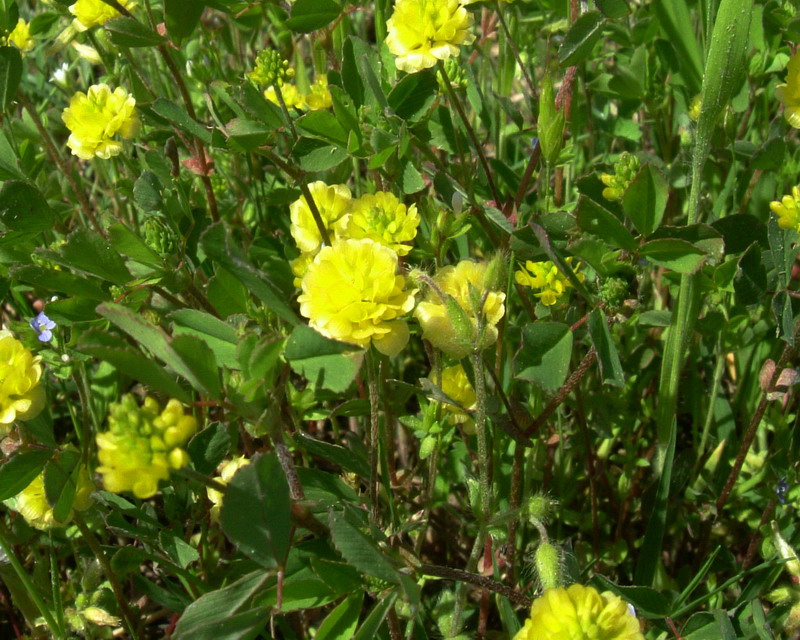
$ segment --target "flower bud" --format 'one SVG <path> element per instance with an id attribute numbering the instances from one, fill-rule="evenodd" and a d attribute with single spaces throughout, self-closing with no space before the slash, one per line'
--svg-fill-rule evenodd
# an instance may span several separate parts
<path id="1" fill-rule="evenodd" d="M 800 562 L 795 551 L 782 536 L 776 522 L 771 522 L 773 543 L 779 556 L 785 561 L 785 569 L 796 579 L 800 579 Z"/>
<path id="2" fill-rule="evenodd" d="M 563 145 L 563 135 L 565 118 L 563 110 L 556 110 L 552 78 L 548 72 L 543 79 L 539 103 L 539 114 L 537 120 L 537 131 L 543 158 L 548 165 L 552 165 L 556 163 Z"/>
<path id="3" fill-rule="evenodd" d="M 556 588 L 560 586 L 560 553 L 557 547 L 548 542 L 542 542 L 537 549 L 535 553 L 535 567 L 542 586 L 544 590 Z"/>

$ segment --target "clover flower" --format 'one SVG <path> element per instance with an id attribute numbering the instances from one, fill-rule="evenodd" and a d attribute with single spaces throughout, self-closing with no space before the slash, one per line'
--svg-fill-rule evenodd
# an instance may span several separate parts
<path id="1" fill-rule="evenodd" d="M 529 617 L 522 629 L 514 636 L 514 640 L 645 640 L 637 620 L 624 600 L 610 592 L 599 593 L 595 588 L 574 584 L 567 588 L 560 587 L 546 590 L 542 596 L 534 600 Z"/>
<path id="2" fill-rule="evenodd" d="M 90 478 L 86 467 L 82 466 L 78 474 L 76 491 L 71 508 L 65 520 L 61 521 L 55 519 L 54 512 L 46 497 L 43 474 L 39 474 L 31 483 L 16 496 L 16 508 L 30 525 L 40 530 L 45 530 L 55 527 L 62 527 L 69 523 L 72 518 L 74 511 L 83 511 L 91 507 L 92 501 L 91 494 L 95 488 Z"/>
<path id="3" fill-rule="evenodd" d="M 332 100 L 328 86 L 327 77 L 321 74 L 309 88 L 309 92 L 301 93 L 296 84 L 288 83 L 281 83 L 280 88 L 282 97 L 287 108 L 295 108 L 301 110 L 308 110 L 312 111 L 330 108 L 332 105 Z M 281 105 L 274 86 L 270 86 L 264 93 L 265 97 L 275 104 Z"/>
<path id="4" fill-rule="evenodd" d="M 301 254 L 291 265 L 295 277 L 295 285 L 300 287 L 300 280 L 322 246 L 323 240 L 305 196 L 301 197 L 290 205 L 291 233 Z M 320 180 L 308 185 L 309 192 L 319 212 L 323 225 L 328 232 L 331 242 L 343 235 L 347 228 L 352 199 L 349 189 L 344 185 L 328 185 Z"/>
<path id="5" fill-rule="evenodd" d="M 441 374 L 441 390 L 465 409 L 472 410 L 476 408 L 476 394 L 462 366 L 458 363 L 457 365 L 445 368 Z M 475 434 L 474 420 L 471 415 L 455 405 L 444 403 L 442 407 L 446 418 L 451 424 L 462 424 L 466 433 Z"/>
<path id="6" fill-rule="evenodd" d="M 775 94 L 778 99 L 784 106 L 784 117 L 791 127 L 800 129 L 800 52 L 797 52 L 790 60 L 787 66 L 788 73 L 785 83 L 777 86 L 775 90 Z"/>
<path id="7" fill-rule="evenodd" d="M 470 44 L 476 39 L 470 28 L 473 23 L 473 17 L 459 0 L 398 0 L 395 5 L 393 14 L 387 22 L 388 34 L 385 41 L 391 53 L 395 56 L 395 64 L 398 69 L 411 73 L 417 72 L 434 66 L 438 61 L 459 55 L 459 45 Z"/>
<path id="8" fill-rule="evenodd" d="M 188 464 L 188 455 L 183 447 L 197 430 L 197 422 L 193 416 L 185 414 L 181 403 L 172 398 L 162 411 L 156 399 L 147 396 L 140 407 L 132 395 L 128 394 L 122 397 L 119 403 L 111 403 L 108 420 L 109 430 L 98 434 L 96 438 L 100 465 L 96 470 L 102 475 L 104 488 L 112 493 L 130 492 L 140 499 L 152 497 L 157 491 L 159 481 L 168 478 L 170 469 L 180 469 Z"/>
<path id="9" fill-rule="evenodd" d="M 515 280 L 519 285 L 542 290 L 533 294 L 546 306 L 551 306 L 557 304 L 568 288 L 572 288 L 572 284 L 553 262 L 549 261 L 538 262 L 526 261 L 525 265 L 515 272 Z M 577 272 L 578 266 L 573 268 L 579 281 L 584 282 L 585 275 Z M 567 264 L 572 267 L 572 258 L 566 258 Z"/>
<path id="10" fill-rule="evenodd" d="M 69 107 L 63 111 L 62 117 L 71 134 L 67 144 L 72 149 L 72 153 L 82 159 L 90 159 L 96 156 L 105 159 L 118 155 L 122 149 L 122 143 L 113 137 L 117 135 L 124 139 L 129 139 L 137 135 L 141 124 L 135 109 L 135 99 L 119 86 L 112 92 L 107 84 L 92 85 L 86 94 L 78 92 L 71 98 Z"/>
<path id="11" fill-rule="evenodd" d="M 51 341 L 53 336 L 52 331 L 56 326 L 56 323 L 47 317 L 44 312 L 40 312 L 35 318 L 31 320 L 29 324 L 33 330 L 37 333 L 38 340 L 42 342 L 47 342 Z"/>
<path id="12" fill-rule="evenodd" d="M 412 248 L 403 242 L 413 242 L 421 219 L 414 204 L 407 208 L 393 193 L 380 191 L 374 194 L 367 194 L 353 202 L 345 235 L 351 238 L 369 238 L 392 249 L 400 256 L 406 256 Z"/>
<path id="13" fill-rule="evenodd" d="M 778 217 L 778 225 L 784 229 L 792 229 L 800 231 L 800 187 L 796 186 L 792 188 L 792 194 L 783 196 L 780 201 L 774 201 L 770 203 L 770 208 L 774 214 Z"/>
<path id="14" fill-rule="evenodd" d="M 15 27 L 8 36 L 8 43 L 14 44 L 20 51 L 25 52 L 30 51 L 34 46 L 35 42 L 33 38 L 31 37 L 29 25 L 23 18 L 19 18 Z"/>
<path id="15" fill-rule="evenodd" d="M 382 353 L 392 356 L 397 354 L 407 343 L 409 336 L 408 325 L 400 317 L 410 312 L 414 305 L 414 292 L 406 290 L 406 277 L 397 274 L 398 258 L 394 251 L 369 239 L 345 239 L 334 242 L 332 246 L 322 248 L 302 278 L 302 293 L 298 299 L 301 314 L 309 319 L 309 326 L 330 338 L 367 347 L 372 344 Z"/>
<path id="16" fill-rule="evenodd" d="M 8 433 L 8 426 L 16 420 L 29 420 L 37 416 L 44 407 L 45 401 L 45 393 L 41 383 L 42 369 L 39 356 L 35 356 L 7 330 L 0 330 L 0 436 Z"/>
<path id="17" fill-rule="evenodd" d="M 467 355 L 472 348 L 485 349 L 497 340 L 498 333 L 496 325 L 504 314 L 504 306 L 505 294 L 488 288 L 486 280 L 487 264 L 464 260 L 457 265 L 443 267 L 433 277 L 433 286 L 428 292 L 424 301 L 419 303 L 414 313 L 423 330 L 423 337 L 436 347 L 457 360 Z M 467 331 L 470 335 L 464 336 L 457 332 L 442 296 L 451 296 L 463 311 L 470 325 Z M 482 316 L 482 333 L 477 336 L 479 316 Z M 480 301 L 485 295 L 482 307 Z M 465 337 L 470 344 L 465 344 Z"/>
<path id="18" fill-rule="evenodd" d="M 78 0 L 69 7 L 69 11 L 75 16 L 76 25 L 80 30 L 84 30 L 103 25 L 109 20 L 120 16 L 120 13 L 114 8 L 100 0 Z M 119 4 L 127 9 L 131 7 L 135 4 L 135 0 L 119 0 Z"/>
<path id="19" fill-rule="evenodd" d="M 252 81 L 266 87 L 271 87 L 275 85 L 283 85 L 284 81 L 294 75 L 294 70 L 290 68 L 287 60 L 283 60 L 278 52 L 272 49 L 265 49 L 258 53 L 254 70 L 247 74 Z"/>
<path id="20" fill-rule="evenodd" d="M 602 173 L 600 177 L 601 180 L 606 187 L 603 191 L 602 194 L 605 199 L 611 201 L 617 201 L 622 199 L 626 190 L 635 177 L 639 169 L 639 161 L 637 157 L 627 152 L 623 152 L 614 166 L 615 174 Z"/>
<path id="21" fill-rule="evenodd" d="M 227 486 L 231 481 L 238 470 L 250 463 L 249 459 L 244 456 L 240 456 L 230 460 L 222 462 L 217 468 L 218 474 L 214 479 L 218 482 Z M 224 495 L 223 493 L 207 486 L 206 492 L 209 499 L 213 505 L 210 510 L 211 517 L 215 522 L 219 522 L 219 517 L 222 506 Z"/>

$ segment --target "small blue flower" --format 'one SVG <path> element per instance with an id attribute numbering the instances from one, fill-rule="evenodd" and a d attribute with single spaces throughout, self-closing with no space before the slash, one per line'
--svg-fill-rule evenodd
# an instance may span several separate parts
<path id="1" fill-rule="evenodd" d="M 37 316 L 37 317 L 30 321 L 30 326 L 37 332 L 39 341 L 43 342 L 47 342 L 51 341 L 53 336 L 52 331 L 56 326 L 55 322 L 50 320 L 42 311 Z"/>
<path id="2" fill-rule="evenodd" d="M 776 493 L 781 504 L 786 504 L 786 495 L 790 487 L 785 476 L 780 479 L 780 480 L 775 489 Z"/>

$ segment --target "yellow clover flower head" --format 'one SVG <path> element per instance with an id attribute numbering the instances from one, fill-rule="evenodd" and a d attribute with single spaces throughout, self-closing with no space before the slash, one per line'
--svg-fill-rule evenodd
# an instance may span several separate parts
<path id="1" fill-rule="evenodd" d="M 323 74 L 317 77 L 315 81 L 309 88 L 309 93 L 305 95 L 305 104 L 310 111 L 326 109 L 332 107 L 332 98 L 328 87 L 327 76 Z"/>
<path id="2" fill-rule="evenodd" d="M 302 94 L 295 84 L 283 82 L 279 83 L 282 97 L 287 108 L 295 108 L 299 110 L 309 110 L 313 111 L 330 108 L 333 104 L 329 89 L 326 75 L 320 75 L 310 87 L 308 92 Z M 270 86 L 264 93 L 265 97 L 276 105 L 281 105 L 274 86 Z"/>
<path id="3" fill-rule="evenodd" d="M 544 306 L 554 306 L 565 294 L 567 289 L 573 286 L 570 282 L 552 261 L 536 262 L 526 261 L 525 265 L 515 272 L 515 280 L 518 284 L 540 290 L 534 294 Z M 572 268 L 580 282 L 585 281 L 585 275 L 578 272 L 578 266 L 572 267 L 572 258 L 566 258 L 567 264 Z"/>
<path id="4" fill-rule="evenodd" d="M 100 0 L 78 0 L 69 7 L 69 11 L 75 16 L 75 21 L 76 25 L 79 29 L 84 30 L 103 25 L 109 20 L 120 16 L 120 13 L 114 8 Z M 134 0 L 119 0 L 119 4 L 128 10 L 135 4 Z"/>
<path id="5" fill-rule="evenodd" d="M 567 588 L 562 587 L 545 590 L 544 594 L 533 602 L 529 618 L 521 630 L 514 636 L 514 640 L 644 640 L 639 623 L 624 600 L 610 592 L 599 593 L 595 588 L 574 584 Z"/>
<path id="6" fill-rule="evenodd" d="M 476 394 L 462 366 L 458 364 L 444 369 L 441 375 L 441 383 L 440 387 L 445 394 L 458 403 L 465 409 L 472 410 L 476 408 Z M 466 433 L 475 434 L 474 420 L 470 414 L 451 404 L 442 404 L 447 420 L 452 424 L 462 424 Z"/>
<path id="7" fill-rule="evenodd" d="M 158 481 L 168 479 L 170 469 L 180 469 L 188 464 L 188 455 L 183 447 L 197 430 L 197 421 L 193 416 L 184 414 L 184 409 L 179 401 L 171 399 L 163 410 L 155 399 L 147 396 L 140 407 L 132 395 L 128 394 L 122 397 L 119 403 L 111 403 L 108 420 L 109 430 L 98 434 L 96 438 L 100 465 L 96 470 L 102 475 L 104 488 L 112 493 L 130 492 L 140 499 L 150 498 L 158 491 Z"/>
<path id="8" fill-rule="evenodd" d="M 67 144 L 79 158 L 87 160 L 96 156 L 105 159 L 118 155 L 122 149 L 122 142 L 113 138 L 118 135 L 123 139 L 129 139 L 137 135 L 140 127 L 140 121 L 135 109 L 136 100 L 124 89 L 118 86 L 113 92 L 107 84 L 92 85 L 86 94 L 78 92 L 71 98 L 69 107 L 64 110 L 62 116 L 64 122 L 71 133 Z"/>
<path id="9" fill-rule="evenodd" d="M 23 18 L 19 18 L 15 27 L 8 36 L 8 43 L 15 45 L 19 49 L 23 52 L 30 51 L 34 46 L 35 42 L 33 38 L 31 37 L 29 25 Z"/>
<path id="10" fill-rule="evenodd" d="M 407 208 L 393 193 L 379 191 L 373 195 L 367 194 L 353 202 L 346 233 L 349 238 L 369 238 L 392 249 L 400 256 L 406 256 L 412 248 L 405 242 L 412 242 L 416 235 L 420 221 L 420 217 L 414 204 Z"/>
<path id="11" fill-rule="evenodd" d="M 471 30 L 473 18 L 461 0 L 397 0 L 392 16 L 387 22 L 388 34 L 385 41 L 391 53 L 395 56 L 396 68 L 409 73 L 414 73 L 434 66 L 438 61 L 459 55 L 459 45 L 472 43 L 475 37 Z"/>
<path id="12" fill-rule="evenodd" d="M 218 474 L 214 479 L 218 482 L 224 485 L 229 484 L 238 470 L 250 463 L 249 459 L 244 456 L 240 456 L 231 460 L 223 461 L 217 468 Z M 210 487 L 206 489 L 207 495 L 212 504 L 210 511 L 211 518 L 216 522 L 219 522 L 219 516 L 222 506 L 224 494 Z"/>
<path id="13" fill-rule="evenodd" d="M 457 336 L 442 295 L 450 295 L 464 312 L 472 326 L 473 342 L 477 339 L 478 317 L 482 311 L 483 330 L 476 348 L 483 350 L 497 340 L 498 333 L 496 325 L 504 314 L 505 293 L 487 290 L 486 281 L 487 264 L 465 260 L 454 266 L 447 266 L 440 269 L 433 278 L 434 287 L 430 288 L 424 301 L 418 304 L 414 314 L 423 329 L 423 337 L 436 347 L 457 360 L 466 356 L 470 349 Z M 481 310 L 480 301 L 487 294 Z"/>
<path id="14" fill-rule="evenodd" d="M 601 194 L 606 200 L 613 201 L 621 200 L 629 186 L 635 177 L 639 169 L 639 161 L 637 157 L 627 152 L 623 152 L 614 166 L 615 174 L 602 173 L 600 177 L 601 181 L 606 187 Z"/>
<path id="15" fill-rule="evenodd" d="M 35 418 L 45 406 L 45 391 L 41 384 L 42 370 L 41 357 L 35 356 L 7 330 L 0 330 L 0 436 L 7 434 L 14 420 L 29 420 Z"/>
<path id="16" fill-rule="evenodd" d="M 344 234 L 347 226 L 351 205 L 351 192 L 345 185 L 328 185 L 321 180 L 308 185 L 309 191 L 319 212 L 321 219 L 333 242 L 334 238 Z M 290 230 L 299 250 L 305 253 L 316 253 L 322 246 L 322 238 L 305 196 L 301 197 L 290 205 L 291 226 Z"/>
<path id="17" fill-rule="evenodd" d="M 777 86 L 775 91 L 777 99 L 784 105 L 784 117 L 789 124 L 794 128 L 800 129 L 800 52 L 797 52 L 790 60 L 787 66 L 788 73 L 785 83 Z"/>
<path id="18" fill-rule="evenodd" d="M 309 266 L 302 280 L 302 292 L 298 299 L 301 314 L 309 319 L 309 325 L 320 333 L 330 338 L 367 347 L 371 343 L 382 353 L 392 356 L 400 352 L 409 340 L 408 325 L 400 317 L 410 312 L 414 305 L 414 292 L 406 290 L 406 277 L 397 274 L 398 260 L 396 252 L 367 238 L 361 239 L 343 239 L 335 241 L 332 246 L 324 247 Z"/>
<path id="19" fill-rule="evenodd" d="M 290 83 L 282 83 L 280 87 L 282 97 L 287 108 L 296 108 L 304 111 L 306 106 L 304 97 L 299 91 L 295 85 Z M 274 85 L 267 88 L 264 92 L 264 96 L 276 105 L 280 105 Z"/>
<path id="20" fill-rule="evenodd" d="M 778 217 L 778 225 L 784 229 L 794 229 L 800 231 L 800 187 L 796 186 L 792 188 L 792 194 L 783 196 L 780 201 L 774 201 L 770 203 L 770 208 L 774 214 Z"/>
<path id="21" fill-rule="evenodd" d="M 75 510 L 83 511 L 89 508 L 93 502 L 90 496 L 95 488 L 90 478 L 86 467 L 82 466 L 79 472 L 76 491 L 72 507 L 66 519 L 61 521 L 55 519 L 53 509 L 46 498 L 43 474 L 39 474 L 25 489 L 16 496 L 16 507 L 19 512 L 31 526 L 40 530 L 46 530 L 53 527 L 62 527 L 69 523 Z"/>

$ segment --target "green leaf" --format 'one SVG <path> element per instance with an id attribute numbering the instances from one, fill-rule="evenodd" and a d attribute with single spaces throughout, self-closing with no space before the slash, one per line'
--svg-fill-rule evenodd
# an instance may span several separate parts
<path id="1" fill-rule="evenodd" d="M 343 392 L 349 387 L 359 370 L 363 356 L 363 351 L 355 345 L 330 340 L 305 325 L 298 325 L 293 331 L 285 347 L 284 356 L 294 371 L 305 377 L 316 387 L 324 388 L 336 392 Z"/>
<path id="2" fill-rule="evenodd" d="M 198 24 L 201 16 L 205 7 L 203 0 L 194 0 L 190 3 L 185 0 L 165 0 L 164 8 L 167 31 L 171 39 L 178 44 L 183 40 L 191 36 Z"/>
<path id="3" fill-rule="evenodd" d="M 558 51 L 559 62 L 564 66 L 574 66 L 586 59 L 589 55 L 596 42 L 600 39 L 605 18 L 599 11 L 593 10 L 583 14 L 575 21 L 566 35 Z"/>
<path id="4" fill-rule="evenodd" d="M 338 17 L 341 12 L 340 6 L 333 0 L 297 0 L 292 7 L 289 20 L 286 21 L 286 26 L 293 31 L 300 33 L 308 33 L 325 27 Z"/>
<path id="5" fill-rule="evenodd" d="M 787 288 L 791 280 L 796 256 L 795 243 L 792 239 L 794 232 L 782 228 L 778 225 L 777 220 L 774 216 L 770 216 L 767 228 L 768 240 L 770 251 L 777 276 L 778 282 L 780 288 Z"/>
<path id="6" fill-rule="evenodd" d="M 375 577 L 393 584 L 400 584 L 400 577 L 395 567 L 388 557 L 379 549 L 372 538 L 364 533 L 352 520 L 355 516 L 349 515 L 347 508 L 343 511 L 332 510 L 329 514 L 329 524 L 334 545 L 342 555 L 346 562 L 364 574 Z"/>
<path id="7" fill-rule="evenodd" d="M 230 450 L 231 438 L 227 428 L 220 422 L 214 422 L 192 437 L 187 446 L 187 451 L 196 470 L 202 474 L 211 474 L 223 460 Z"/>
<path id="8" fill-rule="evenodd" d="M 714 617 L 719 629 L 720 636 L 720 640 L 737 640 L 737 635 L 727 612 L 720 609 L 714 609 L 713 612 Z"/>
<path id="9" fill-rule="evenodd" d="M 349 640 L 354 637 L 363 602 L 364 592 L 358 591 L 345 598 L 337 607 L 327 615 L 317 630 L 314 640 Z"/>
<path id="10" fill-rule="evenodd" d="M 611 19 L 620 18 L 628 14 L 631 9 L 627 1 L 628 0 L 594 0 L 597 7 L 606 17 Z"/>
<path id="11" fill-rule="evenodd" d="M 238 340 L 236 332 L 231 326 L 207 313 L 191 309 L 182 309 L 172 313 L 168 316 L 173 323 L 173 335 L 177 336 L 185 334 L 196 336 L 205 342 L 212 350 L 219 364 L 233 369 L 239 369 L 239 364 L 236 355 Z"/>
<path id="12" fill-rule="evenodd" d="M 666 617 L 672 613 L 670 599 L 652 588 L 635 586 L 629 587 L 621 587 L 602 576 L 594 576 L 593 581 L 602 591 L 610 591 L 635 607 L 637 615 L 654 619 Z"/>
<path id="13" fill-rule="evenodd" d="M 581 195 L 575 213 L 579 228 L 595 235 L 606 242 L 611 246 L 623 249 L 627 251 L 635 251 L 637 244 L 632 234 L 615 215 L 599 204 L 585 195 Z"/>
<path id="14" fill-rule="evenodd" d="M 22 76 L 22 59 L 19 50 L 14 47 L 5 46 L 0 48 L 0 111 L 4 111 L 15 98 Z"/>
<path id="15" fill-rule="evenodd" d="M 46 250 L 38 250 L 36 254 L 71 269 L 76 269 L 101 278 L 117 285 L 122 285 L 127 283 L 131 280 L 131 276 L 122 257 L 109 245 L 108 241 L 95 232 L 87 229 L 78 229 L 69 235 L 66 243 L 59 248 L 58 252 Z"/>
<path id="16" fill-rule="evenodd" d="M 179 537 L 167 530 L 162 530 L 159 534 L 158 538 L 162 551 L 178 566 L 183 569 L 199 559 L 199 552 L 192 546 Z"/>
<path id="17" fill-rule="evenodd" d="M 109 20 L 105 24 L 105 29 L 109 33 L 111 41 L 118 46 L 137 48 L 135 47 L 142 47 L 157 46 L 166 42 L 166 39 L 150 29 L 134 18 L 124 16 Z"/>
<path id="18" fill-rule="evenodd" d="M 387 595 L 383 595 L 377 602 L 364 621 L 359 629 L 358 633 L 354 636 L 354 640 L 371 640 L 380 637 L 379 630 L 389 612 L 392 608 L 398 596 L 397 590 L 394 590 Z"/>
<path id="19" fill-rule="evenodd" d="M 587 323 L 592 342 L 597 353 L 597 357 L 601 372 L 603 383 L 621 388 L 624 384 L 624 375 L 617 350 L 610 333 L 605 315 L 599 307 L 591 312 Z"/>
<path id="20" fill-rule="evenodd" d="M 662 173 L 649 164 L 641 168 L 623 196 L 623 209 L 637 230 L 643 235 L 647 236 L 657 229 L 662 220 L 668 199 L 668 185 Z"/>
<path id="21" fill-rule="evenodd" d="M 325 141 L 314 138 L 301 137 L 295 145 L 291 154 L 297 159 L 300 167 L 309 172 L 323 172 L 337 166 L 348 158 L 347 150 L 340 145 L 332 145 Z"/>
<path id="22" fill-rule="evenodd" d="M 3 181 L 13 179 L 25 180 L 25 174 L 20 170 L 16 152 L 9 141 L 5 132 L 0 131 L 0 180 Z"/>
<path id="23" fill-rule="evenodd" d="M 568 325 L 555 322 L 539 322 L 525 325 L 522 332 L 523 345 L 515 360 L 516 377 L 536 384 L 546 391 L 556 391 L 564 382 L 568 374 L 573 343 L 573 336 Z"/>
<path id="24" fill-rule="evenodd" d="M 0 465 L 0 501 L 16 496 L 24 489 L 37 477 L 53 454 L 52 450 L 42 449 L 35 449 L 16 453 Z"/>
<path id="25" fill-rule="evenodd" d="M 199 362 L 190 356 L 185 354 L 186 360 L 172 345 L 166 333 L 160 328 L 148 323 L 141 317 L 122 305 L 114 303 L 105 303 L 97 306 L 97 313 L 109 320 L 156 356 L 163 360 L 166 364 L 185 379 L 197 390 L 202 392 L 206 390 L 210 392 L 217 389 L 206 389 L 208 364 L 204 363 L 210 353 L 213 356 L 209 348 L 207 353 L 198 354 Z M 184 340 L 180 343 L 182 350 L 190 349 L 191 345 Z M 203 344 L 198 339 L 190 344 Z M 199 376 L 195 371 L 195 367 L 201 372 Z M 181 340 L 191 336 L 179 336 Z"/>
<path id="26" fill-rule="evenodd" d="M 348 133 L 331 112 L 326 110 L 316 110 L 308 113 L 297 119 L 296 124 L 297 128 L 307 134 L 323 139 L 340 146 L 347 146 Z"/>
<path id="27" fill-rule="evenodd" d="M 661 238 L 649 241 L 643 244 L 639 250 L 640 255 L 646 258 L 655 264 L 665 267 L 682 274 L 693 274 L 702 266 L 706 259 L 706 254 L 703 250 L 684 240 L 673 238 Z"/>
<path id="28" fill-rule="evenodd" d="M 151 359 L 136 351 L 118 338 L 100 330 L 91 330 L 81 335 L 77 348 L 82 353 L 108 362 L 119 371 L 152 388 L 184 402 L 191 402 L 192 396 L 176 382 L 175 376 Z"/>
<path id="29" fill-rule="evenodd" d="M 682 71 L 682 75 L 688 86 L 688 96 L 694 96 L 700 92 L 703 75 L 703 55 L 695 33 L 694 23 L 691 17 L 686 0 L 654 0 L 651 6 L 657 16 L 657 24 L 663 29 L 667 36 L 667 40 L 676 50 L 676 57 Z"/>
<path id="30" fill-rule="evenodd" d="M 777 329 L 779 337 L 792 347 L 796 346 L 795 345 L 794 316 L 791 302 L 791 298 L 786 291 L 779 291 L 774 296 L 771 304 L 772 310 L 776 320 Z"/>
<path id="31" fill-rule="evenodd" d="M 55 214 L 37 188 L 29 183 L 19 180 L 7 180 L 0 190 L 0 221 L 11 231 L 16 231 L 33 234 L 52 228 L 55 222 Z"/>
<path id="32" fill-rule="evenodd" d="M 228 485 L 220 515 L 221 526 L 229 540 L 237 546 L 240 551 L 265 568 L 283 567 L 289 550 L 292 527 L 290 512 L 289 488 L 283 471 L 275 455 L 261 455 L 252 459 L 250 464 L 241 468 Z"/>
<path id="33" fill-rule="evenodd" d="M 211 132 L 189 116 L 185 109 L 174 103 L 164 98 L 160 98 L 155 101 L 151 107 L 152 111 L 180 129 L 194 136 L 200 140 L 206 145 L 210 145 L 212 140 Z"/>
<path id="34" fill-rule="evenodd" d="M 233 141 L 232 148 L 239 149 L 245 151 L 252 151 L 262 146 L 268 141 L 273 129 L 259 121 L 241 118 L 236 118 L 227 123 L 225 131 L 229 138 L 229 142 Z"/>
<path id="35" fill-rule="evenodd" d="M 765 248 L 768 246 L 766 226 L 754 216 L 749 214 L 733 214 L 717 220 L 711 223 L 712 227 L 721 234 L 724 242 L 726 255 L 741 253 L 749 247 L 755 239 Z"/>
<path id="36" fill-rule="evenodd" d="M 425 183 L 420 173 L 411 161 L 409 161 L 404 164 L 402 175 L 402 187 L 403 193 L 408 195 L 416 193 L 425 188 Z"/>
<path id="37" fill-rule="evenodd" d="M 760 303 L 767 289 L 767 277 L 766 270 L 762 262 L 762 252 L 757 243 L 753 243 L 739 258 L 737 271 L 734 281 L 735 300 L 737 304 L 750 305 Z"/>
<path id="38" fill-rule="evenodd" d="M 172 347 L 181 359 L 183 363 L 191 373 L 191 378 L 187 378 L 197 391 L 216 399 L 221 398 L 221 390 L 220 373 L 214 353 L 210 347 L 202 340 L 194 335 L 183 334 L 173 337 L 171 343 Z"/>
<path id="39" fill-rule="evenodd" d="M 133 193 L 134 199 L 139 207 L 145 212 L 158 211 L 162 209 L 163 202 L 161 193 L 162 187 L 160 180 L 153 172 L 144 170 L 134 184 Z"/>
<path id="40" fill-rule="evenodd" d="M 71 296 L 78 296 L 99 302 L 109 299 L 109 295 L 103 291 L 98 280 L 85 278 L 71 274 L 63 270 L 57 271 L 34 265 L 12 267 L 9 271 L 12 278 L 31 285 L 41 292 L 61 293 Z"/>
<path id="41" fill-rule="evenodd" d="M 416 121 L 426 113 L 435 100 L 439 90 L 436 74 L 432 69 L 423 72 L 406 75 L 397 83 L 388 95 L 388 103 L 397 116 L 405 120 Z"/>
<path id="42" fill-rule="evenodd" d="M 208 257 L 228 271 L 258 298 L 264 302 L 269 309 L 291 325 L 298 325 L 300 320 L 287 302 L 289 295 L 281 290 L 264 274 L 257 270 L 245 261 L 238 249 L 232 246 L 226 233 L 225 228 L 220 222 L 208 227 L 200 239 L 200 245 Z"/>
<path id="43" fill-rule="evenodd" d="M 147 246 L 140 236 L 123 225 L 118 223 L 110 226 L 108 230 L 112 246 L 117 252 L 133 261 L 161 270 L 164 262 L 160 256 Z"/>
<path id="44" fill-rule="evenodd" d="M 268 607 L 253 607 L 252 603 L 255 597 L 265 590 L 265 586 L 271 574 L 260 569 L 246 575 L 226 587 L 202 595 L 186 608 L 176 626 L 173 636 L 173 640 L 244 640 L 255 638 L 268 622 L 269 612 Z"/>
<path id="45" fill-rule="evenodd" d="M 296 431 L 294 437 L 295 442 L 309 453 L 320 457 L 330 461 L 347 471 L 357 474 L 363 478 L 369 478 L 370 474 L 369 466 L 367 461 L 363 456 L 359 455 L 354 451 L 339 445 L 329 443 L 313 438 L 309 435 L 301 431 Z"/>
<path id="46" fill-rule="evenodd" d="M 46 499 L 53 509 L 53 517 L 60 522 L 66 521 L 71 510 L 77 488 L 77 482 L 79 470 L 80 455 L 77 451 L 65 450 L 59 452 L 45 465 L 43 473 L 43 481 Z"/>

